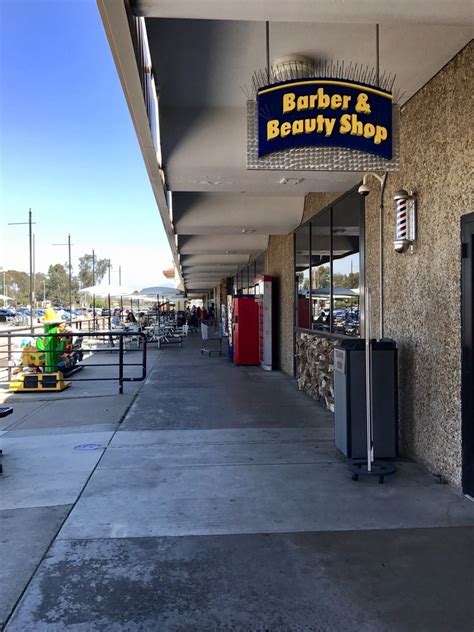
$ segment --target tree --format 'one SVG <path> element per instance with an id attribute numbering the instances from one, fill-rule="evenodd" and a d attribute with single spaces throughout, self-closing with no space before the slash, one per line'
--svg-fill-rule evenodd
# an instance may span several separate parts
<path id="1" fill-rule="evenodd" d="M 328 288 L 330 285 L 330 270 L 329 265 L 320 265 L 320 266 L 312 268 L 312 284 L 313 288 Z"/>
<path id="2" fill-rule="evenodd" d="M 23 305 L 29 305 L 30 278 L 28 273 L 14 270 L 8 270 L 4 272 L 5 278 L 5 292 L 3 292 L 3 278 L 0 277 L 1 282 L 0 293 L 4 293 L 12 299 L 12 302 L 18 306 Z M 45 274 L 39 272 L 35 274 L 34 287 L 37 300 L 42 300 L 43 296 L 43 282 L 46 278 Z"/>
<path id="3" fill-rule="evenodd" d="M 79 272 L 78 277 L 81 287 L 89 287 L 94 285 L 93 274 L 93 259 L 92 254 L 85 253 L 79 260 Z M 95 256 L 95 285 L 100 284 L 108 269 L 110 263 L 110 259 L 99 259 Z"/>
<path id="4" fill-rule="evenodd" d="M 351 289 L 357 289 L 359 286 L 359 272 L 352 272 L 348 274 L 338 273 L 334 273 L 333 277 L 334 285 L 340 287 Z"/>
<path id="5" fill-rule="evenodd" d="M 48 277 L 46 281 L 46 290 L 47 298 L 52 304 L 59 305 L 69 305 L 69 279 L 68 264 L 58 264 L 50 265 L 48 271 Z M 78 282 L 77 277 L 72 277 L 71 289 L 72 301 L 75 302 L 78 300 L 77 294 L 78 288 Z"/>
<path id="6" fill-rule="evenodd" d="M 25 305 L 29 304 L 29 290 L 30 278 L 28 273 L 14 270 L 7 270 L 5 273 L 5 284 L 6 294 L 12 298 L 17 305 Z M 2 286 L 2 294 L 3 292 L 3 284 Z"/>

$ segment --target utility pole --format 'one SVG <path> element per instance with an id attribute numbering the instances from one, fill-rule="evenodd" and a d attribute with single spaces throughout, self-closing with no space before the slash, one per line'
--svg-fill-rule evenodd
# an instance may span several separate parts
<path id="1" fill-rule="evenodd" d="M 29 225 L 29 291 L 30 313 L 30 327 L 31 333 L 34 333 L 34 297 L 33 262 L 33 242 L 32 225 L 36 223 L 32 221 L 32 212 L 30 207 L 28 217 L 28 222 L 21 222 L 9 223 L 8 225 Z"/>
<path id="2" fill-rule="evenodd" d="M 55 244 L 51 244 L 54 246 L 68 246 L 68 267 L 69 271 L 68 278 L 68 284 L 69 306 L 70 317 L 69 320 L 71 326 L 72 324 L 72 273 L 71 250 L 71 238 L 69 233 L 68 235 L 68 239 L 67 243 Z"/>
<path id="3" fill-rule="evenodd" d="M 33 291 L 34 301 L 35 311 L 37 307 L 36 288 L 36 250 L 35 239 L 35 235 L 33 232 Z"/>
<path id="4" fill-rule="evenodd" d="M 6 297 L 7 293 L 6 282 L 6 272 L 7 271 L 3 270 L 3 293 L 4 297 L 3 302 L 4 308 L 6 305 Z"/>
<path id="5" fill-rule="evenodd" d="M 111 281 L 111 270 L 112 264 L 111 266 L 111 261 L 109 258 L 108 265 L 108 283 L 110 287 Z"/>
<path id="6" fill-rule="evenodd" d="M 94 288 L 95 286 L 95 252 L 93 248 L 92 253 L 92 284 Z M 95 331 L 96 325 L 96 303 L 95 292 L 93 295 L 93 328 Z"/>
<path id="7" fill-rule="evenodd" d="M 119 286 L 121 286 L 121 265 L 119 265 Z M 123 312 L 123 296 L 120 296 L 121 312 Z"/>

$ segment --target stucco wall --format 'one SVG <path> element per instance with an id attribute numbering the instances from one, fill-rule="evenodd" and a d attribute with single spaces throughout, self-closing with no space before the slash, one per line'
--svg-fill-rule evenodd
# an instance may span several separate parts
<path id="1" fill-rule="evenodd" d="M 265 261 L 265 273 L 274 276 L 276 310 L 274 314 L 275 340 L 278 347 L 277 352 L 279 368 L 288 375 L 293 375 L 293 363 L 294 347 L 293 324 L 294 279 L 293 260 L 294 253 L 293 234 L 286 235 L 270 236 Z"/>
<path id="2" fill-rule="evenodd" d="M 294 321 L 294 250 L 293 234 L 285 235 L 271 235 L 266 253 L 265 272 L 275 278 L 277 297 L 277 308 L 275 316 L 276 330 L 277 355 L 279 359 L 279 369 L 290 375 L 294 375 L 294 337 L 293 333 Z M 306 196 L 302 217 L 302 223 L 339 197 L 341 193 L 311 193 Z"/>
<path id="3" fill-rule="evenodd" d="M 321 210 L 335 201 L 343 193 L 309 193 L 305 198 L 304 210 L 303 214 L 302 223 L 304 223 Z"/>
<path id="4" fill-rule="evenodd" d="M 472 99 L 473 85 L 474 48 L 472 44 L 462 51 L 416 95 L 404 107 L 401 117 L 401 171 L 388 176 L 384 201 L 384 290 L 385 294 L 384 333 L 398 342 L 400 350 L 400 436 L 402 453 L 415 459 L 456 485 L 461 483 L 461 413 L 460 230 L 460 216 L 472 211 L 471 196 L 473 161 L 470 132 L 474 115 Z M 378 336 L 379 256 L 378 238 L 380 189 L 376 181 L 370 181 L 373 191 L 366 201 L 366 278 L 368 286 L 372 287 L 374 300 L 374 334 Z M 398 254 L 394 252 L 395 223 L 394 192 L 401 188 L 416 191 L 418 208 L 416 249 L 414 254 Z"/>

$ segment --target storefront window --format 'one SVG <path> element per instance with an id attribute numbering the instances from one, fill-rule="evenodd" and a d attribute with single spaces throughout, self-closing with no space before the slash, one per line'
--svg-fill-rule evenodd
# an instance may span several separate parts
<path id="1" fill-rule="evenodd" d="M 255 261 L 252 261 L 248 266 L 248 294 L 253 295 L 255 294 Z"/>
<path id="2" fill-rule="evenodd" d="M 248 294 L 248 285 L 249 287 L 248 278 L 248 267 L 245 267 L 242 271 L 242 293 L 244 294 Z"/>
<path id="3" fill-rule="evenodd" d="M 360 247 L 361 243 L 361 231 L 364 219 L 362 197 L 354 193 L 342 198 L 331 207 L 324 210 L 295 232 L 295 258 L 297 327 L 352 336 L 360 336 L 360 285 L 362 280 Z"/>
<path id="4" fill-rule="evenodd" d="M 256 275 L 264 275 L 265 271 L 265 256 L 263 252 L 262 254 L 258 255 L 255 261 L 256 270 L 255 271 Z"/>
<path id="5" fill-rule="evenodd" d="M 311 293 L 312 319 L 312 328 L 319 330 L 326 331 L 330 331 L 330 287 L 331 283 L 330 262 L 330 255 L 331 241 L 330 237 L 331 225 L 331 213 L 329 209 L 317 215 L 311 222 L 312 229 L 311 270 L 312 289 Z"/>
<path id="6" fill-rule="evenodd" d="M 296 304 L 297 316 L 296 321 L 299 328 L 309 328 L 311 312 L 310 305 L 310 294 L 311 290 L 310 273 L 311 235 L 311 224 L 307 224 L 296 232 L 295 239 L 295 261 L 296 283 L 296 291 L 297 299 Z"/>
<path id="7" fill-rule="evenodd" d="M 333 332 L 347 335 L 359 336 L 359 279 L 360 267 L 359 263 L 360 209 L 359 200 L 349 196 L 333 207 L 332 238 L 333 266 L 332 282 L 333 288 Z"/>

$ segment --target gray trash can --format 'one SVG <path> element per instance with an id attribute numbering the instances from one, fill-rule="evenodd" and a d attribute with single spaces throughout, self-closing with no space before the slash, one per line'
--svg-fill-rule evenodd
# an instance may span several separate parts
<path id="1" fill-rule="evenodd" d="M 335 446 L 346 456 L 353 459 L 366 458 L 367 454 L 366 388 L 365 369 L 365 340 L 355 339 L 353 340 L 344 340 L 339 347 L 334 347 L 334 386 L 335 408 Z M 374 459 L 395 458 L 398 453 L 397 358 L 397 350 L 395 342 L 389 339 L 373 342 L 373 425 Z"/>

